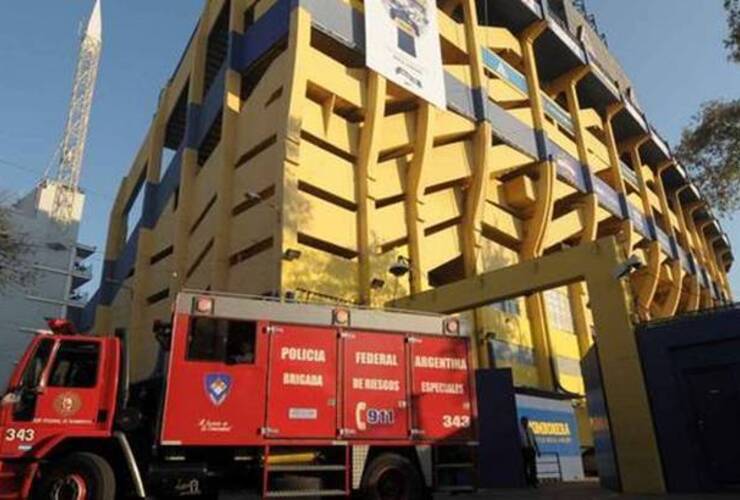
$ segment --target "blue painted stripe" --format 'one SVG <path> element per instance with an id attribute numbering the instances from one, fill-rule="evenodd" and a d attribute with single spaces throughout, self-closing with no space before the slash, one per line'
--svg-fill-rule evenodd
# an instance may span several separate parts
<path id="1" fill-rule="evenodd" d="M 618 193 L 607 183 L 597 176 L 592 176 L 594 191 L 597 195 L 598 200 L 600 205 L 612 214 L 622 219 L 625 219 L 625 213 Z"/>
<path id="2" fill-rule="evenodd" d="M 481 51 L 483 61 L 487 68 L 521 92 L 528 96 L 529 91 L 526 77 L 497 54 L 489 49 L 484 47 Z M 550 98 L 543 92 L 541 92 L 544 109 L 545 113 L 571 133 L 574 133 L 574 127 L 573 122 L 568 112 Z"/>
<path id="3" fill-rule="evenodd" d="M 475 102 L 471 88 L 466 85 L 449 73 L 445 73 L 445 82 L 448 107 L 473 121 L 477 121 L 478 118 L 476 114 Z"/>
<path id="4" fill-rule="evenodd" d="M 82 311 L 79 318 L 77 325 L 78 330 L 82 332 L 87 332 L 91 330 L 94 325 L 94 322 L 96 309 L 100 302 L 101 292 L 99 288 L 88 301 Z"/>
<path id="5" fill-rule="evenodd" d="M 483 61 L 487 68 L 492 71 L 501 78 L 523 93 L 528 95 L 529 91 L 526 77 L 517 70 L 497 54 L 491 50 L 484 47 L 481 51 Z"/>
<path id="6" fill-rule="evenodd" d="M 185 141 L 185 147 L 196 150 L 198 149 L 199 143 L 198 139 L 200 124 L 201 106 L 194 103 L 188 103 L 187 110 Z"/>
<path id="7" fill-rule="evenodd" d="M 678 246 L 677 248 L 678 258 L 681 263 L 683 270 L 688 273 L 693 274 L 691 263 L 689 255 L 682 247 Z"/>
<path id="8" fill-rule="evenodd" d="M 533 366 L 535 362 L 533 349 L 499 340 L 491 340 L 490 343 L 496 360 L 501 362 Z"/>
<path id="9" fill-rule="evenodd" d="M 144 201 L 142 210 L 141 227 L 148 229 L 152 229 L 155 225 L 159 216 L 159 215 L 156 211 L 156 206 L 158 183 L 146 182 L 144 194 Z"/>
<path id="10" fill-rule="evenodd" d="M 230 37 L 234 47 L 231 52 L 229 64 L 233 70 L 242 73 L 246 71 L 277 43 L 288 35 L 290 23 L 290 14 L 294 5 L 291 0 L 279 0 L 250 27 L 245 34 L 231 33 Z"/>
<path id="11" fill-rule="evenodd" d="M 492 129 L 495 135 L 509 145 L 525 153 L 534 158 L 540 158 L 534 130 L 522 122 L 498 105 L 490 100 L 487 99 L 486 118 L 491 124 Z"/>
<path id="12" fill-rule="evenodd" d="M 673 256 L 673 247 L 671 239 L 666 232 L 656 225 L 654 226 L 658 241 L 662 250 L 668 255 Z"/>
<path id="13" fill-rule="evenodd" d="M 221 116 L 225 91 L 225 82 L 227 65 L 223 64 L 213 82 L 201 106 L 198 119 L 198 132 L 196 142 L 199 149 L 212 126 Z"/>
<path id="14" fill-rule="evenodd" d="M 558 175 L 560 178 L 573 186 L 581 192 L 589 192 L 581 163 L 561 148 L 555 143 L 551 141 L 549 145 L 554 161 L 556 162 Z"/>
<path id="15" fill-rule="evenodd" d="M 172 158 L 159 184 L 153 209 L 155 216 L 155 226 L 165 209 L 168 203 L 170 198 L 178 188 L 180 180 L 181 165 L 182 163 L 183 148 L 181 147 Z"/>
<path id="16" fill-rule="evenodd" d="M 628 201 L 628 206 L 629 214 L 630 218 L 634 224 L 635 229 L 639 234 L 645 238 L 651 238 L 651 233 L 649 228 L 649 224 L 647 219 L 644 215 L 635 205 Z"/>
<path id="17" fill-rule="evenodd" d="M 538 157 L 540 161 L 544 161 L 550 159 L 550 145 L 555 145 L 548 138 L 546 131 L 534 129 L 535 141 L 536 141 Z"/>
<path id="18" fill-rule="evenodd" d="M 501 362 L 509 364 L 515 364 L 531 366 L 535 366 L 535 354 L 533 349 L 529 347 L 511 343 L 501 340 L 494 339 L 489 341 L 492 351 L 497 362 Z M 564 375 L 581 377 L 580 361 L 563 356 L 556 355 L 554 358 L 559 373 Z"/>
<path id="19" fill-rule="evenodd" d="M 543 105 L 545 113 L 552 118 L 572 134 L 574 134 L 574 127 L 573 122 L 569 114 L 563 109 L 553 100 L 552 100 L 543 94 Z"/>
<path id="20" fill-rule="evenodd" d="M 137 224 L 128 239 L 121 254 L 116 262 L 113 277 L 114 284 L 120 286 L 134 266 L 137 252 L 140 229 L 140 224 Z"/>
<path id="21" fill-rule="evenodd" d="M 633 170 L 626 164 L 620 160 L 620 170 L 625 180 L 635 187 L 639 187 L 639 180 L 636 172 Z"/>
<path id="22" fill-rule="evenodd" d="M 697 264 L 695 256 L 691 253 L 689 253 L 688 256 L 690 265 L 691 273 L 691 274 L 695 275 L 698 274 L 698 264 Z"/>
<path id="23" fill-rule="evenodd" d="M 670 241 L 671 252 L 670 254 L 673 259 L 678 260 L 679 258 L 678 248 L 679 249 L 678 243 L 675 237 L 671 235 L 670 239 L 669 237 Z"/>

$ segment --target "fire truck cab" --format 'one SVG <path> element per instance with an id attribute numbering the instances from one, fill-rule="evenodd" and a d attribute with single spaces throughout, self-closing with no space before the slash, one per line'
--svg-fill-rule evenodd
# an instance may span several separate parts
<path id="1" fill-rule="evenodd" d="M 182 496 L 216 498 L 220 492 L 251 490 L 265 497 L 306 496 L 346 496 L 358 491 L 367 498 L 415 499 L 437 489 L 468 489 L 473 487 L 476 449 L 475 402 L 468 339 L 460 334 L 458 318 L 337 306 L 291 303 L 270 299 L 187 291 L 176 298 L 172 324 L 153 327 L 162 348 L 158 365 L 149 379 L 130 385 L 127 343 L 124 338 L 75 335 L 68 327 L 35 337 L 15 370 L 0 407 L 0 499 L 41 498 L 63 499 L 166 498 Z"/>

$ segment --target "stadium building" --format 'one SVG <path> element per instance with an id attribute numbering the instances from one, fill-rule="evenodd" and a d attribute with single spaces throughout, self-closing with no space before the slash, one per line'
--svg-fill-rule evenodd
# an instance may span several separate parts
<path id="1" fill-rule="evenodd" d="M 732 299 L 727 274 L 733 260 L 728 239 L 701 195 L 642 110 L 633 86 L 586 15 L 568 0 L 438 0 L 436 4 L 446 103 L 444 110 L 367 67 L 363 3 L 352 0 L 207 0 L 197 27 L 161 97 L 150 128 L 120 188 L 111 214 L 101 286 L 85 312 L 86 325 L 101 333 L 126 329 L 132 337 L 136 379 L 147 375 L 156 360 L 152 321 L 169 317 L 174 296 L 179 289 L 205 289 L 312 300 L 374 305 L 613 236 L 638 269 L 628 279 L 636 319 L 648 320 L 723 304 Z M 585 286 L 573 284 L 481 307 L 467 315 L 478 342 L 480 364 L 512 368 L 516 387 L 559 393 L 573 400 L 580 423 L 586 421 L 580 360 L 598 335 Z M 397 35 L 407 51 L 414 51 L 413 27 Z M 589 425 L 579 425 L 581 446 L 590 444 Z M 425 3 L 395 0 L 389 4 Z"/>

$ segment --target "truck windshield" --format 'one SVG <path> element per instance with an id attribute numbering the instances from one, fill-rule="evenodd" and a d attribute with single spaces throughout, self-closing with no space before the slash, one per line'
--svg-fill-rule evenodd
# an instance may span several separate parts
<path id="1" fill-rule="evenodd" d="M 35 352 L 33 356 L 29 361 L 24 371 L 19 384 L 21 388 L 32 389 L 38 387 L 41 377 L 49 359 L 54 343 L 53 339 L 43 339 L 38 344 Z"/>

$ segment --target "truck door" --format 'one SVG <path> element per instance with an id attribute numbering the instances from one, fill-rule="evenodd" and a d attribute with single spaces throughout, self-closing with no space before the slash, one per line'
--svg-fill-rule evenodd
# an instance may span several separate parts
<path id="1" fill-rule="evenodd" d="M 42 389 L 38 397 L 34 422 L 45 424 L 88 427 L 105 422 L 108 415 L 100 412 L 104 405 L 101 397 L 103 382 L 101 374 L 103 364 L 102 359 L 103 353 L 102 344 L 99 340 L 81 339 L 79 340 L 63 340 L 59 342 L 52 359 L 46 382 L 46 387 Z"/>
<path id="2" fill-rule="evenodd" d="M 411 393 L 412 421 L 414 429 L 422 439 L 429 440 L 472 440 L 472 411 L 470 371 L 468 365 L 468 339 L 424 336 L 411 338 L 411 369 L 412 389 Z"/>
<path id="3" fill-rule="evenodd" d="M 25 359 L 25 365 L 11 390 L 17 400 L 10 409 L 0 450 L 4 453 L 28 450 L 34 445 L 63 429 L 74 431 L 105 428 L 109 414 L 100 410 L 109 404 L 103 400 L 102 393 L 106 382 L 102 380 L 101 372 L 104 361 L 103 343 L 99 340 L 83 339 L 58 339 L 50 337 L 40 339 L 33 348 L 33 353 Z"/>
<path id="4" fill-rule="evenodd" d="M 268 380 L 266 436 L 272 438 L 285 438 L 330 439 L 336 437 L 337 427 L 337 330 L 330 328 L 325 328 L 272 324 L 270 328 L 270 364 Z"/>
<path id="5" fill-rule="evenodd" d="M 42 384 L 42 377 L 47 369 L 49 360 L 56 342 L 51 338 L 43 338 L 38 340 L 30 348 L 33 352 L 28 358 L 24 358 L 23 365 L 18 368 L 19 372 L 17 380 L 11 380 L 10 391 L 15 394 L 17 402 L 12 407 L 11 421 L 18 423 L 32 422 L 36 414 L 36 409 L 39 390 Z"/>
<path id="6" fill-rule="evenodd" d="M 206 316 L 176 315 L 175 320 L 161 436 L 163 444 L 194 445 L 250 445 L 260 439 L 260 430 L 263 425 L 267 350 L 267 337 L 263 323 Z"/>
<path id="7" fill-rule="evenodd" d="M 353 332 L 343 334 L 343 357 L 344 433 L 346 437 L 377 439 L 408 439 L 408 420 L 406 342 L 404 335 Z"/>

